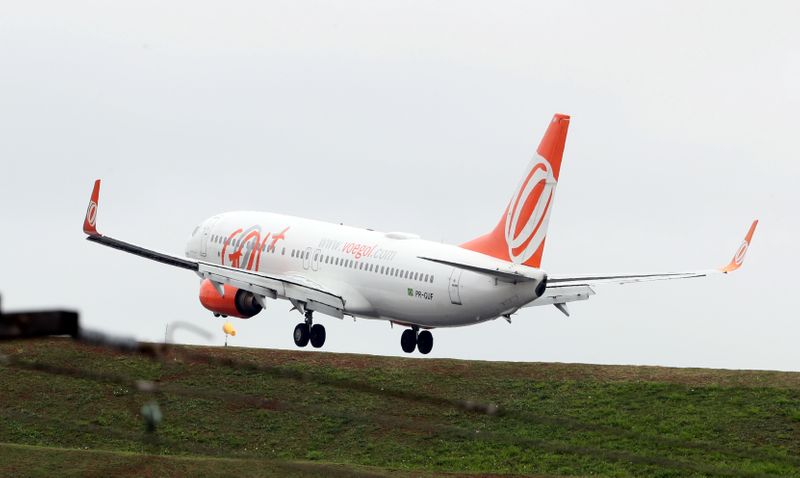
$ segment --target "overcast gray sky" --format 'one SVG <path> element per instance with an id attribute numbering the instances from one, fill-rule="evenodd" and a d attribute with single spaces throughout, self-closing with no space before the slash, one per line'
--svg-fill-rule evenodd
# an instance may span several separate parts
<path id="1" fill-rule="evenodd" d="M 222 320 L 213 318 L 197 301 L 198 278 L 191 274 L 86 242 L 80 229 L 93 179 L 104 179 L 99 225 L 107 234 L 179 254 L 191 230 L 204 218 L 227 210 L 260 209 L 379 229 L 415 232 L 428 239 L 459 243 L 494 227 L 554 111 L 573 115 L 543 265 L 551 273 L 668 271 L 722 266 L 732 257 L 753 217 L 762 220 L 742 271 L 727 277 L 598 288 L 591 301 L 573 304 L 569 320 L 553 307 L 526 308 L 512 320 L 435 331 L 434 357 L 800 370 L 800 319 L 795 299 L 800 241 L 798 141 L 800 98 L 800 8 L 796 2 L 556 2 L 394 1 L 169 2 L 139 1 L 7 2 L 0 7 L 0 192 L 2 216 L 0 291 L 5 309 L 60 305 L 80 309 L 85 325 L 151 340 L 162 340 L 167 321 L 186 320 L 214 333 L 213 343 L 222 343 Z M 384 322 L 325 319 L 329 337 L 324 350 L 401 355 L 398 330 Z M 269 309 L 248 321 L 236 321 L 235 345 L 294 348 L 290 333 L 299 317 L 286 302 L 269 302 Z M 206 343 L 188 332 L 176 332 L 178 342 Z"/>

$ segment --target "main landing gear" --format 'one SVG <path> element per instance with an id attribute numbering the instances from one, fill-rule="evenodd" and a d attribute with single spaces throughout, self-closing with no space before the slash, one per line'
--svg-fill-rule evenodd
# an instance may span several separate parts
<path id="1" fill-rule="evenodd" d="M 324 345 L 326 337 L 326 332 L 324 326 L 320 324 L 312 324 L 312 311 L 305 311 L 305 322 L 297 324 L 294 330 L 293 336 L 295 344 L 299 347 L 305 347 L 310 342 L 314 348 L 319 348 Z"/>
<path id="2" fill-rule="evenodd" d="M 414 326 L 410 329 L 406 329 L 401 336 L 401 347 L 405 353 L 411 353 L 417 348 L 421 354 L 427 354 L 431 352 L 433 345 L 433 338 L 431 332 L 427 330 L 419 331 L 419 327 Z"/>

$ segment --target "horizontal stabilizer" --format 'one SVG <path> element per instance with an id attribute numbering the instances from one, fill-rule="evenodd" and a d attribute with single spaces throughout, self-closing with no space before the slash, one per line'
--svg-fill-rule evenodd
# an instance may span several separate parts
<path id="1" fill-rule="evenodd" d="M 506 282 L 511 282 L 540 281 L 544 278 L 544 274 L 540 273 L 536 275 L 530 274 L 526 274 L 516 268 L 510 262 L 506 267 L 506 271 L 499 268 L 494 269 L 482 266 L 468 264 L 433 258 L 419 256 L 419 258 L 425 260 L 450 266 L 495 277 Z"/>

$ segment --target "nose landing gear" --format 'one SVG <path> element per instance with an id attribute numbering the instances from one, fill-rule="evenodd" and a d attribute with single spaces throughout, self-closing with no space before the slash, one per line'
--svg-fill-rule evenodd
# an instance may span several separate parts
<path id="1" fill-rule="evenodd" d="M 414 326 L 410 329 L 406 329 L 401 336 L 401 348 L 406 353 L 411 353 L 417 348 L 421 354 L 426 354 L 430 353 L 433 347 L 433 338 L 431 332 L 427 330 L 419 331 L 419 327 Z"/>

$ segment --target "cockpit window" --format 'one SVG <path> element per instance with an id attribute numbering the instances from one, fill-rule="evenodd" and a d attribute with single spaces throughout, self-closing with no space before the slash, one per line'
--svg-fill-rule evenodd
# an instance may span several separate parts
<path id="1" fill-rule="evenodd" d="M 195 236 L 198 231 L 200 226 L 198 226 L 200 225 L 196 226 L 193 232 L 192 231 L 192 236 Z"/>

